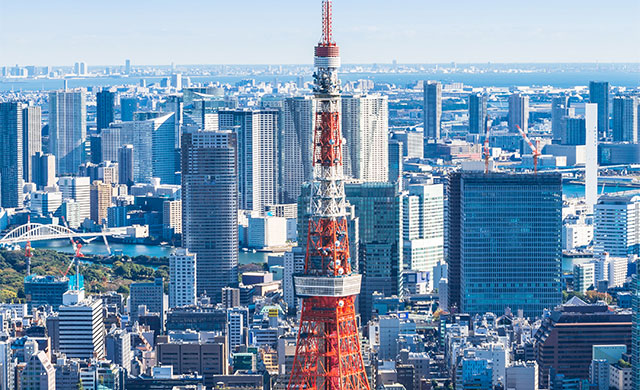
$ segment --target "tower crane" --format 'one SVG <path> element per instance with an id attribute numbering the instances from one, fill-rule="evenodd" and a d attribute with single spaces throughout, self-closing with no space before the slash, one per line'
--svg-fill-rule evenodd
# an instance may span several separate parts
<path id="1" fill-rule="evenodd" d="M 519 125 L 516 125 L 516 127 L 522 137 L 528 145 L 532 152 L 533 157 L 534 171 L 537 175 L 538 168 L 537 170 L 538 164 L 538 159 L 541 155 L 540 151 L 539 150 L 539 142 L 540 141 L 536 140 L 536 144 L 535 146 L 526 134 L 520 127 Z"/>
<path id="2" fill-rule="evenodd" d="M 75 262 L 76 269 L 75 282 L 75 287 L 76 291 L 80 291 L 80 283 L 79 279 L 80 275 L 80 266 L 79 264 L 80 258 L 85 256 L 81 252 L 82 245 L 77 241 L 74 245 L 75 250 L 75 254 L 71 262 L 62 276 L 66 277 L 70 269 Z"/>

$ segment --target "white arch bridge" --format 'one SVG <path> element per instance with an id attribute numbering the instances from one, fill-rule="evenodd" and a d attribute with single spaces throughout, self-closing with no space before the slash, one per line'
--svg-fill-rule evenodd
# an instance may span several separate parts
<path id="1" fill-rule="evenodd" d="M 0 245 L 10 245 L 32 241 L 39 241 L 69 238 L 82 238 L 80 239 L 111 236 L 122 233 L 120 231 L 106 230 L 99 232 L 80 233 L 63 226 L 59 225 L 32 223 L 28 223 L 13 229 L 0 239 Z"/>

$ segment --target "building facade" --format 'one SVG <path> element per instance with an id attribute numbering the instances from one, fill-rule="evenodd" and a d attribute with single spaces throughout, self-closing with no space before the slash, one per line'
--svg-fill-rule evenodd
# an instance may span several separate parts
<path id="1" fill-rule="evenodd" d="M 84 161 L 84 145 L 86 137 L 86 102 L 85 91 L 65 91 L 51 92 L 49 95 L 49 131 L 50 149 L 56 157 L 58 175 L 70 175 L 78 173 L 78 168 Z"/>

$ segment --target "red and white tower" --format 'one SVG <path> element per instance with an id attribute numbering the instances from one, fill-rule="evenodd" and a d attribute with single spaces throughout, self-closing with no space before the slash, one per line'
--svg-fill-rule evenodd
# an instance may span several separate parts
<path id="1" fill-rule="evenodd" d="M 311 185 L 310 219 L 308 229 L 307 248 L 304 274 L 294 276 L 295 293 L 303 299 L 297 344 L 288 390 L 370 390 L 362 357 L 354 304 L 355 296 L 360 293 L 361 276 L 352 272 L 349 254 L 348 225 L 346 217 L 342 154 L 343 139 L 340 127 L 339 109 L 340 101 L 340 83 L 338 79 L 338 69 L 340 65 L 339 49 L 332 37 L 332 0 L 323 0 L 323 27 L 322 40 L 315 48 L 315 96 L 317 104 L 317 112 L 315 117 L 313 153 L 314 180 Z"/>

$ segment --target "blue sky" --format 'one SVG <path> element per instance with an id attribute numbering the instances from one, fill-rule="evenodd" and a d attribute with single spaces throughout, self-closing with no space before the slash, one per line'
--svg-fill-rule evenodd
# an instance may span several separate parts
<path id="1" fill-rule="evenodd" d="M 135 64 L 243 64 L 312 63 L 312 46 L 320 37 L 320 0 L 241 0 L 231 1 L 209 0 L 36 0 L 28 1 L 0 0 L 0 65 L 69 65 L 76 61 L 85 61 L 90 65 L 121 64 L 128 57 Z M 334 0 L 334 35 L 342 50 L 343 61 L 347 63 L 391 62 L 395 58 L 399 63 L 478 62 L 640 62 L 640 0 L 539 0 L 533 1 L 511 0 Z"/>

